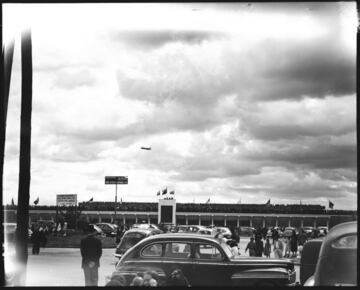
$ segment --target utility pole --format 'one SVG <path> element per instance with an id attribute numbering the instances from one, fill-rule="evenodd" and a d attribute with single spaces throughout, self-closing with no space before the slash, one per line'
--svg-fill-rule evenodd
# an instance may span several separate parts
<path id="1" fill-rule="evenodd" d="M 28 234 L 29 208 L 29 197 L 31 166 L 31 125 L 32 103 L 32 52 L 31 31 L 26 29 L 21 36 L 21 50 L 22 76 L 21 99 L 21 118 L 20 141 L 19 180 L 17 216 L 16 245 L 16 257 L 20 267 L 15 276 L 14 286 L 25 286 L 26 278 L 26 269 L 28 257 L 28 244 L 27 246 Z"/>

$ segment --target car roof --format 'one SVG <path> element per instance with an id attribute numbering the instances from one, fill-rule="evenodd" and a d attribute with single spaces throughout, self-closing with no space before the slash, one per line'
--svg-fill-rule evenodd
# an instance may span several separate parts
<path id="1" fill-rule="evenodd" d="M 135 232 L 140 232 L 146 234 L 151 232 L 155 230 L 156 231 L 158 231 L 158 229 L 152 228 L 134 228 L 127 230 L 125 233 L 125 234 Z"/>
<path id="2" fill-rule="evenodd" d="M 160 240 L 167 240 L 171 239 L 180 240 L 187 240 L 191 239 L 203 241 L 207 240 L 210 241 L 217 241 L 214 237 L 196 233 L 185 233 L 187 234 L 181 233 L 162 233 L 164 234 L 160 234 L 147 238 L 147 240 L 153 239 Z"/>

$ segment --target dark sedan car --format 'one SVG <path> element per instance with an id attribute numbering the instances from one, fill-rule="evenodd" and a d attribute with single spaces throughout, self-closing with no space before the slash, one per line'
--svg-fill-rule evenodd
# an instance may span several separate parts
<path id="1" fill-rule="evenodd" d="M 321 245 L 315 270 L 314 275 L 309 278 L 305 283 L 304 286 L 357 286 L 357 222 L 347 222 L 334 226 L 325 237 Z"/>
<path id="2" fill-rule="evenodd" d="M 294 284 L 296 274 L 294 268 L 294 263 L 289 259 L 273 259 L 257 257 L 234 257 L 231 252 L 229 247 L 224 243 L 220 244 L 218 240 L 210 236 L 197 234 L 169 233 L 152 236 L 144 239 L 125 253 L 119 261 L 113 276 L 121 275 L 126 278 L 127 286 L 131 282 L 132 278 L 136 273 L 148 271 L 155 271 L 158 275 L 161 282 L 166 283 L 166 279 L 174 269 L 181 269 L 191 286 L 280 286 Z"/>
<path id="3" fill-rule="evenodd" d="M 135 228 L 129 230 L 125 232 L 119 244 L 117 245 L 116 250 L 114 256 L 120 259 L 126 251 L 143 239 L 149 236 L 157 234 L 164 233 L 160 230 L 156 229 L 143 229 Z"/>

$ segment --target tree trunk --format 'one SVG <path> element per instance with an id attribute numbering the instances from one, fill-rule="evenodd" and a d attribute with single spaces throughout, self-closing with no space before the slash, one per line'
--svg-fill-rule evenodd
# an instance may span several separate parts
<path id="1" fill-rule="evenodd" d="M 16 248 L 16 255 L 19 266 L 15 279 L 15 286 L 25 286 L 26 282 L 26 269 L 28 257 L 28 234 L 29 212 L 29 197 L 31 165 L 31 124 L 32 102 L 32 55 L 31 32 L 29 30 L 23 32 L 21 38 L 21 50 L 22 72 L 22 88 L 21 111 L 20 145 L 19 176 L 18 202 L 17 217 Z"/>

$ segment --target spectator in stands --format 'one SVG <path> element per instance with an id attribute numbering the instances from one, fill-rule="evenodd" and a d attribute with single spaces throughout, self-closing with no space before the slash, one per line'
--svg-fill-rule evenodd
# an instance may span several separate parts
<path id="1" fill-rule="evenodd" d="M 270 258 L 271 249 L 271 245 L 269 239 L 270 238 L 266 238 L 266 240 L 264 248 L 264 255 L 268 258 Z"/>
<path id="2" fill-rule="evenodd" d="M 249 256 L 256 256 L 256 246 L 254 240 L 254 239 L 255 238 L 251 237 L 249 242 L 246 247 L 245 252 L 245 254 L 248 249 L 249 249 Z"/>

